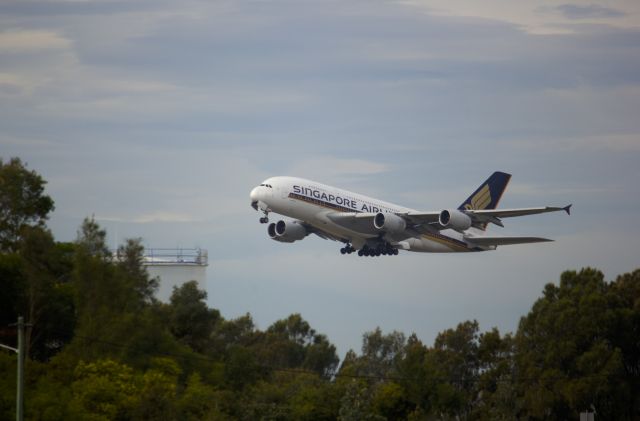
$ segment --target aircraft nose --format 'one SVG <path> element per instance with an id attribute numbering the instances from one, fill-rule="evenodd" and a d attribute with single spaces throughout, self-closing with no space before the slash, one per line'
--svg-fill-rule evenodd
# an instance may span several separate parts
<path id="1" fill-rule="evenodd" d="M 250 193 L 250 198 L 252 202 L 256 202 L 258 201 L 260 197 L 259 192 L 259 187 L 255 187 Z"/>

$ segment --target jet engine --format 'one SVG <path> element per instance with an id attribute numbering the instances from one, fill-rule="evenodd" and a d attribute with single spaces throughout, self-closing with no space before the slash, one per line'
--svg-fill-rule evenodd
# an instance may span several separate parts
<path id="1" fill-rule="evenodd" d="M 377 213 L 374 218 L 373 222 L 374 226 L 377 230 L 384 231 L 389 233 L 394 234 L 400 233 L 404 231 L 406 227 L 406 223 L 404 219 L 394 214 L 390 213 Z"/>
<path id="2" fill-rule="evenodd" d="M 298 221 L 287 221 L 281 220 L 276 223 L 269 224 L 268 229 L 268 234 L 270 238 L 277 241 L 290 243 L 304 238 L 309 234 L 304 226 Z"/>
<path id="3" fill-rule="evenodd" d="M 446 228 L 450 228 L 459 231 L 464 231 L 471 227 L 472 221 L 470 217 L 466 214 L 458 210 L 443 210 L 439 216 L 439 222 L 442 226 Z"/>

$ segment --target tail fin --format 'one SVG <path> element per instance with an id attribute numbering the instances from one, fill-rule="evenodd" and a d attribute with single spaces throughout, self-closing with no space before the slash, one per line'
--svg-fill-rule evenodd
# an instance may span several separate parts
<path id="1" fill-rule="evenodd" d="M 476 191 L 459 206 L 458 210 L 469 210 L 496 209 L 499 202 L 510 180 L 511 175 L 503 172 L 494 172 Z"/>

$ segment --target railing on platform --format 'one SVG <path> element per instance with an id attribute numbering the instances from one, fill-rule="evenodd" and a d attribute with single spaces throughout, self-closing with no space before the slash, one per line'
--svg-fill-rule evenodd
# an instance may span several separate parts
<path id="1" fill-rule="evenodd" d="M 179 248 L 175 249 L 161 248 L 149 248 L 144 250 L 144 256 L 143 265 L 187 265 L 208 266 L 208 250 L 198 248 L 192 249 L 185 249 Z"/>

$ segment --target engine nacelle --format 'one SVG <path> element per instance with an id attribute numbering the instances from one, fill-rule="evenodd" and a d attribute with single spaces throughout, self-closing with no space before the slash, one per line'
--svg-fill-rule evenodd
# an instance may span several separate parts
<path id="1" fill-rule="evenodd" d="M 471 227 L 472 221 L 470 217 L 464 213 L 458 210 L 443 210 L 439 216 L 439 224 L 446 228 L 450 228 L 459 231 L 464 231 Z"/>
<path id="2" fill-rule="evenodd" d="M 268 234 L 270 238 L 277 241 L 290 243 L 302 239 L 308 235 L 306 228 L 297 221 L 287 221 L 281 220 L 276 223 L 269 224 L 268 229 Z"/>
<path id="3" fill-rule="evenodd" d="M 406 223 L 404 219 L 394 214 L 390 213 L 377 213 L 374 218 L 373 222 L 374 226 L 377 230 L 384 231 L 393 234 L 402 233 L 406 228 Z"/>

